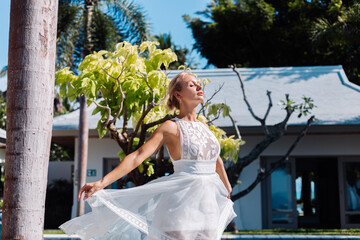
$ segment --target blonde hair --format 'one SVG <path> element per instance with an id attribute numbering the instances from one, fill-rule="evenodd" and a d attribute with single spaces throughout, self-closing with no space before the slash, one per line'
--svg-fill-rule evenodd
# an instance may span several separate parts
<path id="1" fill-rule="evenodd" d="M 169 97 L 167 102 L 167 106 L 168 106 L 170 110 L 179 109 L 180 109 L 180 104 L 178 100 L 174 95 L 175 91 L 181 91 L 182 87 L 182 82 L 185 78 L 187 76 L 193 74 L 184 71 L 175 76 L 171 81 L 168 88 L 169 90 Z"/>

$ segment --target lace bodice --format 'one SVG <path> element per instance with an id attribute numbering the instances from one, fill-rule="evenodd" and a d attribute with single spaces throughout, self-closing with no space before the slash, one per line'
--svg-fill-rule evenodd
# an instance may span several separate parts
<path id="1" fill-rule="evenodd" d="M 199 122 L 184 121 L 178 118 L 174 118 L 178 125 L 180 133 L 181 153 L 181 160 L 215 160 L 218 158 L 220 151 L 220 147 L 219 143 L 217 139 L 214 135 L 203 123 Z"/>

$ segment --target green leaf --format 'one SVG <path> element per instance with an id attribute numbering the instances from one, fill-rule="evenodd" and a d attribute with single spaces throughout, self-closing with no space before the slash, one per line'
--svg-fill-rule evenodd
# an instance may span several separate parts
<path id="1" fill-rule="evenodd" d="M 97 107 L 93 110 L 92 115 L 94 115 L 101 111 L 101 108 Z"/>
<path id="2" fill-rule="evenodd" d="M 77 94 L 77 92 L 70 84 L 68 87 L 68 93 L 67 97 L 69 98 L 70 102 L 72 102 L 76 99 L 79 94 Z"/>
<path id="3" fill-rule="evenodd" d="M 96 97 L 96 83 L 93 81 L 91 81 L 91 94 L 94 96 L 92 97 Z"/>
<path id="4" fill-rule="evenodd" d="M 116 154 L 119 156 L 121 162 L 126 156 L 126 155 L 123 150 L 121 150 Z"/>
<path id="5" fill-rule="evenodd" d="M 100 139 L 104 137 L 106 134 L 108 130 L 109 129 L 104 129 L 102 123 L 102 122 L 103 121 L 99 120 L 96 128 L 98 131 L 99 137 Z"/>
<path id="6" fill-rule="evenodd" d="M 68 84 L 64 83 L 62 85 L 61 83 L 60 90 L 60 95 L 61 97 L 65 97 L 66 95 L 67 85 Z"/>
<path id="7" fill-rule="evenodd" d="M 230 111 L 230 107 L 224 104 L 223 105 L 223 110 L 222 108 L 223 113 L 222 111 L 222 116 L 225 117 L 229 116 Z"/>
<path id="8" fill-rule="evenodd" d="M 147 169 L 147 176 L 151 176 L 152 175 L 155 173 L 154 169 L 152 165 L 150 165 Z"/>
<path id="9" fill-rule="evenodd" d="M 83 88 L 87 88 L 90 83 L 90 79 L 86 77 L 87 78 L 83 78 L 81 83 L 81 87 Z"/>
<path id="10" fill-rule="evenodd" d="M 142 173 L 143 173 L 144 169 L 143 163 L 139 165 L 138 168 L 139 172 Z"/>

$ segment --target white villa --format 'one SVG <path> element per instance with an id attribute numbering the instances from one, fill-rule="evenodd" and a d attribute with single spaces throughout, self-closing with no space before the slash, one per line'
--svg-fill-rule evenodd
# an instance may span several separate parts
<path id="1" fill-rule="evenodd" d="M 350 83 L 341 66 L 317 66 L 311 67 L 249 68 L 239 69 L 244 80 L 247 97 L 257 115 L 263 117 L 268 105 L 267 90 L 271 91 L 273 105 L 266 124 L 272 125 L 281 121 L 285 115 L 278 102 L 285 99 L 285 94 L 289 94 L 291 99 L 300 104 L 302 96 L 311 97 L 317 107 L 311 112 L 320 120 L 312 126 L 308 133 L 292 152 L 290 160 L 248 194 L 236 201 L 234 207 L 237 214 L 235 221 L 238 229 L 258 229 L 283 227 L 294 228 L 344 228 L 359 227 L 360 221 L 360 86 Z M 264 135 L 259 123 L 251 116 L 243 100 L 239 81 L 232 69 L 193 70 L 201 78 L 208 78 L 212 81 L 206 86 L 205 90 L 209 97 L 223 83 L 223 89 L 213 98 L 212 103 L 225 103 L 230 106 L 232 115 L 237 121 L 242 137 L 247 143 L 241 147 L 240 155 L 244 156 L 259 142 L 263 139 Z M 100 116 L 91 115 L 94 105 L 88 109 L 89 123 L 88 182 L 99 180 L 119 162 L 117 154 L 120 149 L 116 142 L 107 136 L 100 140 L 95 129 Z M 296 112 L 290 119 L 287 133 L 278 141 L 268 147 L 255 162 L 246 167 L 239 179 L 241 183 L 234 188 L 234 193 L 243 190 L 254 181 L 260 167 L 269 168 L 272 163 L 284 155 L 303 127 L 309 116 L 298 118 Z M 79 111 L 54 118 L 53 129 L 53 142 L 74 148 L 75 152 L 75 169 L 77 165 L 78 125 Z M 229 135 L 236 134 L 229 119 L 219 118 L 215 124 L 227 131 Z M 76 193 L 74 192 L 73 214 L 76 212 Z M 172 71 L 170 77 L 174 76 L 179 71 Z M 74 191 L 78 188 L 75 182 Z"/>

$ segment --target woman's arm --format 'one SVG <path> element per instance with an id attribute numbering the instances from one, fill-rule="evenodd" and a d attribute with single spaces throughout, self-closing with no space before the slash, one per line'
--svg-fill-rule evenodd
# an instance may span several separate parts
<path id="1" fill-rule="evenodd" d="M 149 157 L 164 144 L 164 135 L 166 131 L 169 126 L 166 125 L 169 125 L 165 123 L 157 128 L 151 136 L 148 141 L 146 141 L 144 145 L 134 152 L 126 156 L 119 164 L 119 165 L 110 172 L 99 181 L 85 184 L 80 190 L 78 194 L 79 201 L 83 192 L 85 199 L 89 197 L 97 191 L 102 189 L 117 180 L 124 176 L 140 165 L 143 161 Z"/>
<path id="2" fill-rule="evenodd" d="M 232 191 L 232 188 L 227 176 L 224 166 L 223 162 L 220 156 L 219 156 L 216 163 L 216 171 L 220 177 L 220 178 L 224 184 L 226 188 L 227 189 L 229 194 L 228 193 L 228 198 L 230 198 L 230 195 Z"/>

